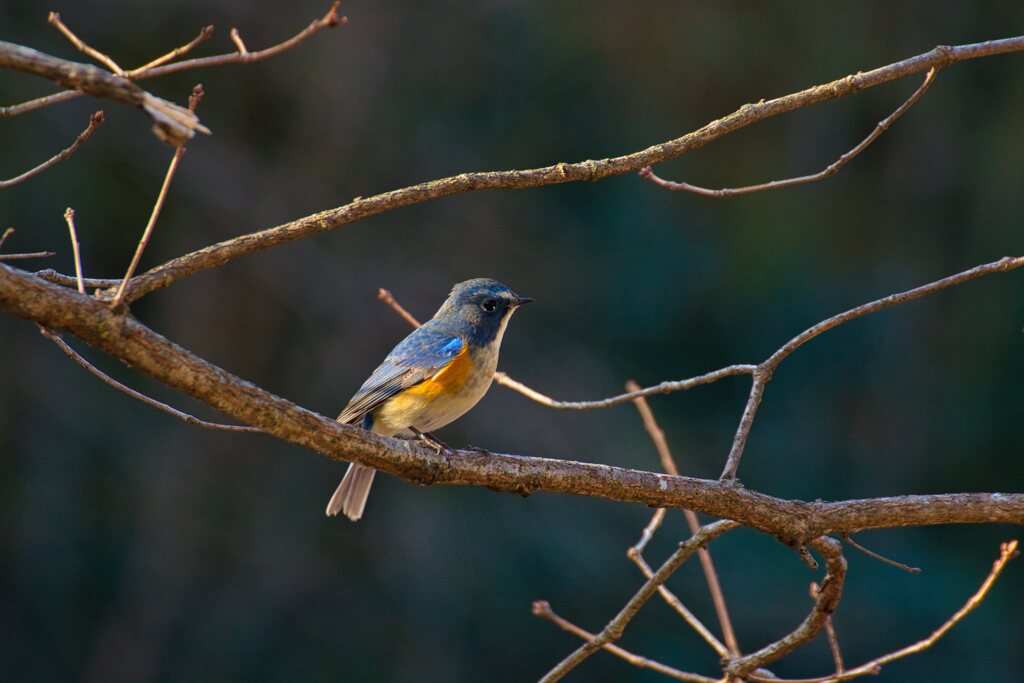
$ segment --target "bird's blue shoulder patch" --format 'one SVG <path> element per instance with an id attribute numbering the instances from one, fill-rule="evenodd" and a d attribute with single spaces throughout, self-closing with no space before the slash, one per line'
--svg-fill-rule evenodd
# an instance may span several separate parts
<path id="1" fill-rule="evenodd" d="M 457 355 L 461 350 L 464 344 L 463 340 L 457 337 L 452 339 L 439 350 L 441 355 L 444 357 L 451 358 Z"/>

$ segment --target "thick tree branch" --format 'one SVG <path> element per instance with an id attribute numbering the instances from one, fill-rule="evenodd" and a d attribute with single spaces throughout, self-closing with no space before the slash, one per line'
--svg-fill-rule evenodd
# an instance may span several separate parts
<path id="1" fill-rule="evenodd" d="M 131 301 L 197 272 L 221 266 L 235 258 L 341 227 L 390 210 L 462 193 L 493 189 L 522 189 L 585 180 L 590 181 L 637 171 L 647 166 L 673 159 L 756 122 L 810 105 L 835 99 L 909 75 L 947 66 L 965 60 L 1024 50 L 1024 35 L 1010 38 L 957 46 L 939 46 L 926 53 L 866 72 L 860 72 L 786 96 L 744 105 L 734 112 L 680 137 L 631 154 L 598 160 L 564 163 L 524 170 L 467 173 L 422 183 L 365 198 L 357 198 L 347 205 L 302 218 L 283 225 L 224 241 L 174 259 L 135 278 L 129 287 L 127 299 Z"/>
<path id="2" fill-rule="evenodd" d="M 239 378 L 162 337 L 132 317 L 113 312 L 105 302 L 44 281 L 24 271 L 0 264 L 0 309 L 54 330 L 65 330 L 94 347 L 244 423 L 260 427 L 268 433 L 334 459 L 356 461 L 420 484 L 440 483 L 481 486 L 498 491 L 525 494 L 541 491 L 598 497 L 656 507 L 687 508 L 717 517 L 731 519 L 795 543 L 808 542 L 825 534 L 868 529 L 958 523 L 994 522 L 1024 524 L 1024 494 L 1002 493 L 941 494 L 813 503 L 778 499 L 731 484 L 588 463 L 466 450 L 440 454 L 416 441 L 391 440 L 313 413 Z"/>

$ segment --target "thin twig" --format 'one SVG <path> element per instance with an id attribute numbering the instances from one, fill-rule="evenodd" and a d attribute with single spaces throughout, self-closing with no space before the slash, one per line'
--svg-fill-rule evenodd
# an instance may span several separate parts
<path id="1" fill-rule="evenodd" d="M 633 557 L 629 553 L 641 554 L 653 537 L 654 533 L 661 527 L 666 513 L 666 508 L 657 508 L 648 523 L 643 530 L 640 538 L 634 546 L 627 550 L 627 556 Z"/>
<path id="2" fill-rule="evenodd" d="M 85 294 L 85 288 L 82 275 L 82 269 L 79 243 L 76 232 L 74 220 L 75 211 L 69 206 L 64 213 L 64 217 L 68 226 L 72 245 L 76 272 L 77 288 L 80 294 Z"/>
<path id="3" fill-rule="evenodd" d="M 56 252 L 50 251 L 41 251 L 43 252 L 20 253 L 0 254 L 0 261 L 6 261 L 21 260 L 41 258 L 47 258 L 56 255 Z"/>
<path id="4" fill-rule="evenodd" d="M 56 255 L 56 252 L 50 251 L 41 251 L 43 252 L 20 253 L 0 254 L 0 261 L 5 261 L 24 260 L 40 258 L 47 258 Z M 0 249 L 9 236 L 16 232 L 13 227 L 7 227 L 0 237 Z"/>
<path id="5" fill-rule="evenodd" d="M 150 78 L 191 69 L 235 63 L 250 63 L 276 56 L 294 47 L 316 33 L 325 28 L 332 28 L 347 23 L 347 16 L 338 16 L 337 11 L 341 0 L 335 0 L 323 17 L 314 21 L 297 34 L 282 42 L 262 50 L 251 52 L 233 52 L 219 55 L 197 58 L 168 64 L 151 69 L 137 76 L 139 78 Z"/>
<path id="6" fill-rule="evenodd" d="M 197 37 L 188 43 L 178 47 L 159 57 L 137 68 L 125 72 L 125 77 L 132 79 L 141 77 L 144 73 L 175 59 L 191 51 L 193 48 L 211 38 L 214 33 L 214 25 L 208 25 L 201 29 Z"/>
<path id="7" fill-rule="evenodd" d="M 733 365 L 701 375 L 682 380 L 664 382 L 638 390 L 598 400 L 586 401 L 559 401 L 539 392 L 501 372 L 495 373 L 495 382 L 520 393 L 534 401 L 553 409 L 566 410 L 590 410 L 607 408 L 629 402 L 636 399 L 657 394 L 665 394 L 681 391 L 686 391 L 696 387 L 712 383 L 724 378 L 752 373 L 757 367 L 752 365 Z"/>
<path id="8" fill-rule="evenodd" d="M 770 378 L 770 374 L 758 367 L 752 374 L 751 390 L 740 419 L 726 463 L 725 467 L 719 478 L 723 481 L 730 481 L 735 480 L 739 462 L 743 452 L 758 409 L 762 400 L 766 383 Z"/>
<path id="9" fill-rule="evenodd" d="M 869 556 L 884 563 L 902 570 L 908 573 L 915 574 L 921 573 L 921 568 L 907 565 L 888 558 L 868 549 L 852 539 L 850 533 L 843 533 L 842 537 L 844 541 L 856 549 Z"/>
<path id="10" fill-rule="evenodd" d="M 117 75 L 122 77 L 126 74 L 123 69 L 111 58 L 107 55 L 89 46 L 75 34 L 61 21 L 59 13 L 51 11 L 48 16 L 48 23 L 54 26 L 80 51 L 104 65 Z"/>
<path id="11" fill-rule="evenodd" d="M 815 603 L 810 613 L 799 626 L 786 636 L 762 648 L 755 653 L 731 660 L 724 669 L 727 674 L 743 679 L 749 676 L 752 672 L 784 657 L 816 637 L 825 626 L 827 619 L 835 610 L 841 598 L 846 574 L 847 564 L 842 552 L 842 546 L 838 541 L 823 535 L 809 544 L 821 553 L 825 557 L 826 572 L 820 588 L 815 597 Z"/>
<path id="12" fill-rule="evenodd" d="M 240 55 L 244 56 L 249 54 L 249 52 L 245 45 L 237 28 L 232 28 L 230 31 L 230 38 L 235 45 Z"/>
<path id="13" fill-rule="evenodd" d="M 413 316 L 396 300 L 391 292 L 384 288 L 379 288 L 378 293 L 378 299 L 390 307 L 409 324 L 416 329 L 422 324 Z"/>
<path id="14" fill-rule="evenodd" d="M 840 674 L 808 679 L 772 679 L 762 678 L 752 674 L 748 678 L 766 683 L 836 683 L 866 675 L 877 675 L 884 665 L 913 654 L 921 652 L 931 647 L 983 601 L 1009 561 L 1018 556 L 1018 541 L 1015 540 L 1001 544 L 999 557 L 995 561 L 989 574 L 979 588 L 960 609 L 929 636 L 897 651 L 881 656 L 855 668 L 846 670 Z"/>
<path id="15" fill-rule="evenodd" d="M 76 287 L 78 283 L 78 277 L 59 273 L 52 269 L 43 269 L 34 273 L 34 275 L 44 280 L 58 284 L 67 286 Z M 122 282 L 122 278 L 111 278 L 107 279 L 91 278 L 81 278 L 86 288 L 103 288 L 116 287 Z"/>
<path id="16" fill-rule="evenodd" d="M 39 326 L 41 334 L 55 343 L 66 355 L 105 383 L 144 403 L 176 417 L 191 425 L 217 430 L 235 432 L 263 433 L 265 431 L 258 427 L 242 425 L 232 425 L 205 421 L 183 412 L 126 386 L 98 369 L 76 352 L 57 334 L 45 327 Z"/>
<path id="17" fill-rule="evenodd" d="M 1024 256 L 1002 258 L 923 285 L 854 307 L 831 317 L 808 328 L 790 340 L 765 361 L 764 365 L 771 369 L 776 368 L 781 361 L 801 346 L 823 333 L 851 320 L 918 299 L 938 291 L 996 272 L 1006 272 L 1024 266 Z"/>
<path id="18" fill-rule="evenodd" d="M 0 107 L 0 119 L 8 118 L 29 112 L 41 108 L 73 99 L 81 96 L 85 93 L 80 90 L 66 90 L 49 95 L 41 97 L 14 105 Z"/>
<path id="19" fill-rule="evenodd" d="M 145 229 L 134 254 L 131 262 L 111 304 L 115 308 L 120 306 L 124 298 L 125 289 L 129 281 L 133 276 L 154 229 L 156 220 L 160 213 L 168 192 L 169 187 L 185 149 L 184 144 L 180 144 L 176 148 Z M 203 95 L 202 85 L 196 85 L 189 99 L 189 112 L 194 112 Z"/>
<path id="20" fill-rule="evenodd" d="M 196 84 L 193 88 L 188 100 L 188 106 L 189 110 L 194 112 L 205 95 L 202 84 Z"/>
<path id="21" fill-rule="evenodd" d="M 842 674 L 845 670 L 842 654 L 832 617 L 830 615 L 826 618 L 825 625 L 825 629 L 831 652 L 833 657 L 833 661 L 835 668 L 835 673 Z M 816 582 L 812 581 L 810 584 L 810 595 L 812 599 L 817 599 L 820 593 L 820 585 Z"/>
<path id="22" fill-rule="evenodd" d="M 667 605 L 677 613 L 721 658 L 727 658 L 737 656 L 731 653 L 728 647 L 719 640 L 703 623 L 697 616 L 692 613 L 672 591 L 663 584 L 658 586 L 658 592 Z M 654 576 L 654 572 L 641 553 L 635 546 L 627 550 L 627 557 L 635 563 L 645 578 L 649 580 Z M 664 507 L 658 509 L 664 512 Z"/>
<path id="23" fill-rule="evenodd" d="M 739 657 L 740 650 L 717 573 L 710 552 L 707 548 L 702 548 L 697 552 L 722 631 L 724 640 L 728 648 L 728 656 Z M 634 399 L 634 404 L 639 412 L 645 429 L 653 442 L 661 460 L 663 469 L 669 474 L 678 475 L 679 471 L 664 433 L 645 398 Z M 695 533 L 701 528 L 696 514 L 692 510 L 684 509 L 683 513 L 691 532 Z M 639 384 L 630 379 L 626 384 L 626 392 L 635 392 L 640 390 Z"/>
<path id="24" fill-rule="evenodd" d="M 648 403 L 644 397 L 637 397 L 633 402 L 641 418 L 643 426 L 655 447 L 660 459 L 662 468 L 667 473 L 673 475 L 680 475 L 679 470 L 664 433 L 657 421 Z M 640 386 L 632 379 L 627 381 L 625 387 L 627 392 L 632 393 L 640 391 Z M 691 533 L 695 533 L 697 529 L 691 529 Z"/>
<path id="25" fill-rule="evenodd" d="M 807 567 L 812 571 L 817 569 L 819 565 L 807 548 L 806 544 L 802 543 L 795 543 L 790 546 L 792 550 L 794 550 Z"/>
<path id="26" fill-rule="evenodd" d="M 180 145 L 176 149 L 169 166 L 163 183 L 142 236 L 139 241 L 136 250 L 112 302 L 112 307 L 119 307 L 124 299 L 125 288 L 128 282 L 134 274 L 143 253 L 153 232 L 156 220 L 162 208 L 170 184 L 184 151 L 184 146 Z"/>
<path id="27" fill-rule="evenodd" d="M 104 113 L 101 109 L 92 115 L 87 126 L 77 137 L 70 146 L 33 168 L 13 178 L 6 180 L 0 180 L 0 190 L 17 184 L 45 170 L 70 156 L 90 137 L 92 133 L 104 120 Z"/>
<path id="28" fill-rule="evenodd" d="M 702 375 L 682 380 L 663 382 L 659 384 L 603 399 L 592 401 L 559 401 L 537 391 L 500 371 L 495 373 L 494 381 L 527 397 L 550 408 L 565 410 L 590 410 L 607 408 L 650 395 L 685 391 L 698 386 L 711 383 L 723 378 L 737 375 L 753 373 L 757 367 L 752 365 L 733 365 Z M 390 307 L 411 326 L 419 328 L 420 322 L 400 304 L 389 290 L 381 287 L 378 291 L 378 299 Z"/>
<path id="29" fill-rule="evenodd" d="M 720 534 L 738 527 L 739 523 L 729 520 L 720 520 L 704 527 L 687 541 L 681 543 L 679 547 L 626 604 L 622 609 L 597 635 L 586 642 L 551 670 L 541 679 L 541 683 L 553 683 L 557 681 L 604 645 L 618 640 L 626 627 L 639 610 L 655 593 L 660 586 L 698 549 Z"/>
<path id="30" fill-rule="evenodd" d="M 0 261 L 6 261 L 23 260 L 41 258 L 47 258 L 56 255 L 56 252 L 48 251 L 40 252 L 22 253 L 0 254 Z M 0 237 L 0 249 L 6 241 L 16 230 L 12 227 L 7 227 Z"/>
<path id="31" fill-rule="evenodd" d="M 1003 258 L 912 289 L 890 295 L 850 309 L 811 326 L 790 340 L 754 369 L 751 392 L 746 405 L 721 479 L 725 481 L 734 479 L 758 407 L 762 399 L 765 386 L 781 362 L 798 348 L 821 334 L 851 320 L 915 300 L 936 292 L 991 273 L 1011 271 L 1024 265 L 1024 256 Z"/>
<path id="32" fill-rule="evenodd" d="M 688 672 L 684 672 L 651 659 L 634 654 L 616 645 L 609 643 L 602 646 L 605 650 L 640 668 L 651 669 L 674 679 L 694 683 L 721 683 L 720 679 L 716 679 Z M 595 635 L 579 627 L 553 612 L 549 603 L 543 600 L 533 602 L 532 614 L 550 621 L 560 628 L 586 641 L 594 639 Z"/>
<path id="33" fill-rule="evenodd" d="M 675 182 L 663 179 L 656 175 L 649 165 L 637 172 L 640 176 L 663 188 L 674 191 L 685 191 L 704 196 L 722 198 L 814 182 L 828 178 L 836 173 L 851 160 L 862 152 L 880 136 L 926 92 L 936 76 L 938 67 L 932 67 L 927 73 L 922 83 L 906 101 L 887 117 L 878 123 L 869 135 L 855 147 L 842 155 L 834 162 L 818 173 L 736 188 L 709 189 L 684 182 Z"/>

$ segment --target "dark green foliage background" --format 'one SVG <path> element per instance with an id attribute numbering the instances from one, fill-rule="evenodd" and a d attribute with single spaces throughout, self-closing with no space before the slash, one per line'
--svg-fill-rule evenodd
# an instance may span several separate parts
<path id="1" fill-rule="evenodd" d="M 0 679 L 41 681 L 318 680 L 373 681 L 519 681 L 536 679 L 578 642 L 528 613 L 540 597 L 583 627 L 599 629 L 637 588 L 641 579 L 624 555 L 651 513 L 637 506 L 542 494 L 526 499 L 455 487 L 423 489 L 382 476 L 360 524 L 323 517 L 323 508 L 344 467 L 269 438 L 214 433 L 187 426 L 101 385 L 20 320 L 0 318 Z M 493 276 L 539 301 L 518 315 L 507 337 L 501 367 L 540 390 L 570 400 L 615 394 L 628 377 L 649 384 L 763 358 L 801 329 L 842 309 L 1022 250 L 1024 162 L 1024 54 L 958 64 L 883 138 L 835 178 L 821 184 L 723 201 L 664 192 L 633 176 L 529 191 L 479 193 L 404 209 L 198 275 L 140 301 L 133 310 L 145 323 L 233 372 L 319 412 L 333 415 L 407 327 L 374 297 L 386 285 L 418 316 L 429 316 L 456 280 Z M 353 0 L 342 7 L 352 22 L 270 62 L 187 73 L 145 84 L 179 103 L 199 80 L 208 93 L 200 114 L 216 135 L 191 144 L 143 264 L 148 267 L 204 245 L 408 184 L 469 170 L 521 168 L 622 154 L 681 134 L 742 105 L 911 56 L 934 46 L 1003 37 L 1024 31 L 1024 6 L 1017 2 L 377 2 Z M 746 485 L 777 496 L 834 499 L 931 492 L 1024 490 L 1024 404 L 1021 393 L 1024 274 L 992 277 L 841 327 L 786 360 L 769 389 L 740 473 Z M 0 123 L 0 177 L 13 176 L 68 144 L 100 105 L 109 120 L 72 159 L 0 196 L 0 225 L 18 229 L 4 250 L 57 250 L 57 258 L 25 266 L 73 270 L 62 211 L 74 206 L 88 275 L 117 276 L 129 260 L 171 155 L 137 112 L 84 99 Z M 976 589 L 1002 541 L 1020 534 L 1020 528 L 985 526 L 884 531 L 861 535 L 863 543 L 926 570 L 911 577 L 856 553 L 836 623 L 849 662 L 858 663 L 930 633 Z M 918 85 L 917 77 L 771 120 L 658 169 L 660 173 L 716 187 L 815 172 L 851 147 Z M 128 66 L 143 63 L 213 22 L 218 33 L 202 54 L 230 49 L 227 30 L 236 24 L 252 50 L 280 40 L 323 12 L 326 2 L 88 2 L 54 6 L 78 33 Z M 453 444 L 654 469 L 657 459 L 631 406 L 586 415 L 553 412 L 497 387 L 475 411 L 439 435 Z M 753 649 L 795 627 L 808 608 L 808 569 L 773 539 L 742 530 L 713 544 L 743 647 Z M 1017 680 L 1024 677 L 1024 566 L 1013 564 L 986 604 L 930 653 L 889 667 L 878 680 Z M 721 468 L 748 386 L 737 379 L 652 401 L 686 474 L 712 478 Z M 623 646 L 679 667 L 713 674 L 716 658 L 657 601 L 629 627 Z M 75 51 L 45 22 L 48 5 L 8 0 L 0 4 L 0 38 L 77 59 Z M 599 653 L 571 677 L 579 681 L 663 680 Z M 781 676 L 819 675 L 831 667 L 826 645 L 819 642 L 774 668 Z M 147 392 L 205 416 L 207 410 L 92 352 L 95 363 Z M 669 584 L 695 611 L 713 621 L 697 565 L 684 568 Z M 3 105 L 52 91 L 45 82 L 0 73 Z M 676 513 L 648 552 L 657 563 L 686 532 Z"/>

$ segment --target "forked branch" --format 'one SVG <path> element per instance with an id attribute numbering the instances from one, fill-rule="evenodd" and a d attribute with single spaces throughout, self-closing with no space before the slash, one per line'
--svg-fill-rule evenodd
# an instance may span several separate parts
<path id="1" fill-rule="evenodd" d="M 685 191 L 709 197 L 723 198 L 815 182 L 833 176 L 844 166 L 863 151 L 880 136 L 901 116 L 922 97 L 934 81 L 938 67 L 932 67 L 927 73 L 923 82 L 906 101 L 891 114 L 877 124 L 870 134 L 855 147 L 842 155 L 834 162 L 818 173 L 735 188 L 710 189 L 683 182 L 675 182 L 663 179 L 656 175 L 650 166 L 645 167 L 638 172 L 640 176 L 663 188 L 674 191 Z"/>
<path id="2" fill-rule="evenodd" d="M 0 41 L 0 68 L 9 68 L 45 78 L 68 88 L 78 90 L 87 94 L 144 109 L 153 120 L 154 130 L 159 132 L 162 138 L 174 144 L 179 144 L 191 138 L 196 132 L 211 133 L 194 114 L 185 108 L 153 95 L 125 77 L 91 65 L 64 60 L 27 47 Z"/>
<path id="3" fill-rule="evenodd" d="M 209 130 L 201 124 L 193 112 L 150 94 L 138 86 L 133 81 L 191 69 L 235 63 L 250 63 L 276 56 L 294 47 L 321 30 L 347 23 L 347 18 L 337 14 L 339 2 L 335 1 L 324 15 L 290 38 L 276 45 L 254 52 L 243 49 L 227 54 L 173 62 L 213 36 L 213 26 L 204 27 L 195 39 L 135 69 L 124 70 L 108 55 L 88 45 L 67 26 L 56 12 L 51 12 L 49 20 L 76 48 L 106 66 L 109 70 L 61 59 L 23 46 L 0 41 L 0 68 L 11 68 L 44 77 L 70 89 L 13 106 L 0 107 L 0 119 L 13 116 L 72 99 L 84 93 L 143 108 L 154 120 L 154 132 L 163 140 L 177 146 L 190 139 L 196 131 L 209 134 Z M 232 36 L 238 36 L 237 29 L 232 29 Z"/>
<path id="4" fill-rule="evenodd" d="M 555 683 L 592 654 L 606 645 L 617 641 L 622 635 L 626 627 L 641 608 L 676 570 L 699 549 L 719 535 L 739 526 L 735 521 L 722 520 L 705 526 L 679 547 L 644 584 L 622 609 L 598 634 L 587 641 L 540 679 L 540 683 Z"/>
<path id="5" fill-rule="evenodd" d="M 1024 256 L 1014 257 L 1005 257 L 997 261 L 983 264 L 954 275 L 912 289 L 890 295 L 850 309 L 811 326 L 790 340 L 759 365 L 753 375 L 752 387 L 721 478 L 728 481 L 735 478 L 739 463 L 758 408 L 762 400 L 765 386 L 782 361 L 800 347 L 821 334 L 849 321 L 926 296 L 933 293 L 992 273 L 1013 270 L 1024 265 Z"/>
<path id="6" fill-rule="evenodd" d="M 218 267 L 235 258 L 331 230 L 395 209 L 462 193 L 496 189 L 520 189 L 580 181 L 590 181 L 637 171 L 645 167 L 676 158 L 747 126 L 787 112 L 845 96 L 910 75 L 948 66 L 961 61 L 1024 50 L 1024 35 L 1011 38 L 957 46 L 939 46 L 926 53 L 865 72 L 860 72 L 786 96 L 744 105 L 734 112 L 682 136 L 633 153 L 605 159 L 556 164 L 524 170 L 467 173 L 422 183 L 365 198 L 359 197 L 346 205 L 301 218 L 289 223 L 221 242 L 172 260 L 137 277 L 130 285 L 127 297 L 130 301 L 200 271 Z"/>
<path id="7" fill-rule="evenodd" d="M 676 680 L 686 681 L 692 683 L 720 683 L 720 680 L 692 673 L 682 671 L 645 657 L 639 656 L 611 643 L 605 643 L 602 648 L 635 666 L 652 670 Z M 555 613 L 548 602 L 543 600 L 533 602 L 532 611 L 534 615 L 550 621 L 560 628 L 586 641 L 594 641 L 598 636 L 579 627 Z"/>
<path id="8" fill-rule="evenodd" d="M 827 676 L 805 679 L 792 679 L 764 678 L 754 674 L 749 675 L 749 679 L 765 683 L 836 683 L 869 675 L 877 675 L 884 665 L 913 654 L 919 653 L 931 647 L 972 611 L 980 605 L 1010 560 L 1018 557 L 1018 540 L 1001 544 L 999 557 L 995 561 L 989 574 L 979 588 L 960 609 L 929 636 L 910 645 L 872 660 L 855 668 Z"/>

